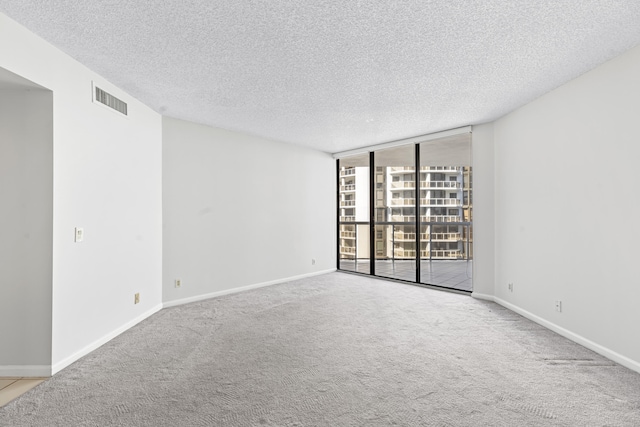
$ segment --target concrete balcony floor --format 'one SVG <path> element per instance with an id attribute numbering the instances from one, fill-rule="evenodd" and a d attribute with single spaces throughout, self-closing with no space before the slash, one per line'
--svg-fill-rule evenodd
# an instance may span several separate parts
<path id="1" fill-rule="evenodd" d="M 421 260 L 421 283 L 465 291 L 472 291 L 472 260 Z M 415 282 L 415 260 L 375 260 L 376 276 L 398 279 Z M 341 259 L 339 269 L 342 270 L 369 274 L 370 270 L 370 260 L 357 260 Z"/>

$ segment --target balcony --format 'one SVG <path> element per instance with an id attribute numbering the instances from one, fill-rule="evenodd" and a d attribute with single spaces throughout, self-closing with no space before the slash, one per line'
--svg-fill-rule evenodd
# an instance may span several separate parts
<path id="1" fill-rule="evenodd" d="M 460 260 L 464 258 L 463 253 L 459 250 L 434 250 L 430 251 L 424 251 L 427 253 L 426 258 L 445 259 L 458 259 Z"/>
<path id="2" fill-rule="evenodd" d="M 389 219 L 393 222 L 415 222 L 415 216 L 411 215 L 391 215 L 391 219 Z"/>
<path id="3" fill-rule="evenodd" d="M 425 241 L 442 241 L 447 242 L 458 241 L 462 240 L 462 236 L 461 233 L 431 233 L 430 238 L 422 239 Z"/>
<path id="4" fill-rule="evenodd" d="M 433 260 L 423 259 L 420 264 L 421 266 L 421 272 L 420 283 L 435 285 L 457 290 L 472 291 L 472 278 L 473 262 L 470 260 L 459 260 L 455 259 L 441 260 Z M 377 276 L 386 277 L 404 280 L 415 283 L 416 275 L 414 258 L 403 260 L 377 259 L 375 262 Z M 350 258 L 346 259 L 342 259 L 339 266 L 340 270 L 359 272 L 365 274 L 369 274 L 370 270 L 370 261 L 361 259 Z"/>
<path id="5" fill-rule="evenodd" d="M 338 219 L 342 222 L 354 222 L 355 220 L 355 216 L 340 216 L 340 219 Z"/>
<path id="6" fill-rule="evenodd" d="M 392 181 L 391 184 L 391 189 L 414 189 L 415 187 L 415 182 L 413 181 Z"/>
<path id="7" fill-rule="evenodd" d="M 340 207 L 352 207 L 356 205 L 356 201 L 354 200 L 341 200 L 340 203 Z"/>
<path id="8" fill-rule="evenodd" d="M 421 216 L 419 220 L 423 223 L 442 223 L 461 222 L 463 218 L 459 215 L 439 215 L 435 216 Z M 389 221 L 394 222 L 415 222 L 415 215 L 391 215 Z"/>
<path id="9" fill-rule="evenodd" d="M 394 236 L 394 240 L 399 242 L 406 241 L 415 242 L 416 240 L 416 233 L 408 233 L 401 231 L 395 231 L 393 235 Z M 426 233 L 421 233 L 420 236 L 421 240 L 426 241 L 428 241 L 429 237 L 430 236 Z"/>
<path id="10" fill-rule="evenodd" d="M 449 198 L 430 198 L 422 199 L 421 197 L 421 206 L 452 206 L 459 207 L 463 205 L 459 199 Z"/>
<path id="11" fill-rule="evenodd" d="M 354 168 L 348 168 L 340 171 L 340 176 L 343 177 L 350 176 L 354 176 L 355 174 L 356 169 Z"/>
<path id="12" fill-rule="evenodd" d="M 417 199 L 413 198 L 394 198 L 392 199 L 391 200 L 391 205 L 394 206 L 414 206 Z"/>
<path id="13" fill-rule="evenodd" d="M 421 216 L 421 222 L 437 223 L 444 222 L 461 222 L 461 216 L 457 215 L 441 215 L 437 216 Z"/>
<path id="14" fill-rule="evenodd" d="M 421 168 L 421 172 L 452 172 L 450 173 L 456 172 L 460 172 L 462 169 L 462 167 L 446 166 L 425 166 Z"/>
<path id="15" fill-rule="evenodd" d="M 410 250 L 394 249 L 394 254 L 395 258 L 404 258 L 415 259 L 416 254 L 416 250 Z"/>
<path id="16" fill-rule="evenodd" d="M 350 239 L 354 239 L 356 238 L 356 234 L 355 231 L 342 231 L 340 232 L 340 236 L 341 238 Z"/>
<path id="17" fill-rule="evenodd" d="M 355 184 L 346 184 L 348 185 L 343 185 L 340 187 L 340 191 L 343 192 L 355 192 L 356 187 Z"/>
<path id="18" fill-rule="evenodd" d="M 461 188 L 461 183 L 456 181 L 421 181 L 421 189 L 457 189 Z"/>

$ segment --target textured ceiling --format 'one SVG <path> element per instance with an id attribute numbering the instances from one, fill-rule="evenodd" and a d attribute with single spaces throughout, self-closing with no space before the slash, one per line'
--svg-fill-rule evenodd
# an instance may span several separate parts
<path id="1" fill-rule="evenodd" d="M 159 0 L 155 1 L 95 0 L 0 0 L 0 10 L 138 99 L 165 115 L 335 152 L 493 120 L 640 43 L 640 0 L 417 0 L 355 1 L 333 0 Z"/>

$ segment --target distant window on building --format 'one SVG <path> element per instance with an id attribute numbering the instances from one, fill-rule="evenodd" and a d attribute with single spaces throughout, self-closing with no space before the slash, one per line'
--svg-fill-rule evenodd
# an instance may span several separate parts
<path id="1" fill-rule="evenodd" d="M 457 193 L 449 193 L 449 198 L 452 199 L 457 199 L 458 197 Z"/>

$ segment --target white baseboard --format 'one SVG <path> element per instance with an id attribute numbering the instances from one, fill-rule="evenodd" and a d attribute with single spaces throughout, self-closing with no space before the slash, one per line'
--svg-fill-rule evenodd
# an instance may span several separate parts
<path id="1" fill-rule="evenodd" d="M 128 322 L 97 340 L 73 354 L 53 365 L 51 369 L 51 375 L 55 374 L 68 366 L 101 346 L 122 333 L 154 314 L 162 309 L 162 304 L 159 304 Z"/>
<path id="2" fill-rule="evenodd" d="M 310 273 L 264 282 L 213 292 L 171 301 L 167 301 L 163 303 L 163 308 L 172 307 L 200 301 L 231 294 L 268 286 L 292 281 L 315 276 L 326 274 L 337 271 L 337 269 L 332 269 Z"/>
<path id="3" fill-rule="evenodd" d="M 52 376 L 52 369 L 51 365 L 7 365 L 1 366 L 0 364 L 0 377 L 48 377 Z"/>
<path id="4" fill-rule="evenodd" d="M 480 293 L 472 292 L 471 296 L 474 298 L 488 301 L 495 302 L 495 298 L 493 295 L 485 294 Z"/>
<path id="5" fill-rule="evenodd" d="M 491 297 L 494 302 L 508 309 L 521 315 L 526 318 L 547 328 L 570 340 L 575 342 L 611 360 L 636 372 L 640 373 L 640 363 L 603 346 L 592 341 L 580 335 L 568 330 L 532 313 L 506 301 L 496 297 Z M 481 298 L 479 295 L 477 298 Z"/>

